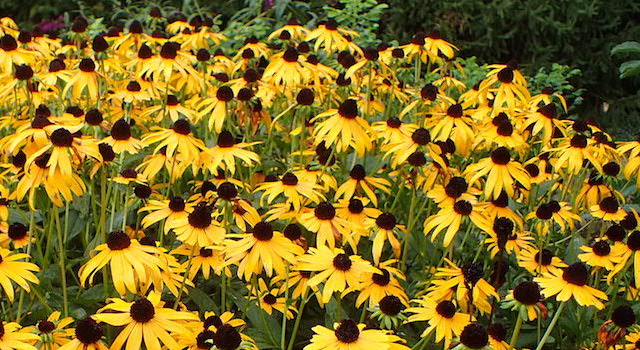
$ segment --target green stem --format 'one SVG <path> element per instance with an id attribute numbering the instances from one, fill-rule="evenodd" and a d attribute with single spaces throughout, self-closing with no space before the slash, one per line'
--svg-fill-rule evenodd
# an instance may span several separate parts
<path id="1" fill-rule="evenodd" d="M 517 320 L 515 326 L 509 345 L 509 350 L 514 348 L 514 346 L 518 338 L 523 322 L 523 318 L 518 314 L 517 316 Z"/>
<path id="2" fill-rule="evenodd" d="M 563 300 L 560 304 L 554 315 L 554 316 L 546 330 L 541 340 L 535 350 L 541 350 L 546 342 L 558 320 L 560 315 L 562 312 L 566 304 Z"/>
<path id="3" fill-rule="evenodd" d="M 295 320 L 294 325 L 291 336 L 290 337 L 290 341 L 288 345 L 287 350 L 292 350 L 295 343 L 295 341 L 299 327 L 301 322 L 302 316 L 304 312 L 304 309 L 308 300 L 306 297 L 306 291 L 305 291 L 302 296 L 302 301 Z"/>
<path id="4" fill-rule="evenodd" d="M 191 250 L 189 257 L 188 263 L 178 294 L 176 301 L 174 305 L 173 309 L 176 310 L 180 302 L 183 292 L 185 289 L 186 280 L 192 265 L 193 257 L 195 253 L 196 246 L 194 245 Z M 223 274 L 224 276 L 224 271 Z"/>
<path id="5" fill-rule="evenodd" d="M 285 342 L 286 337 L 287 313 L 288 312 L 290 303 L 289 298 L 289 267 L 287 264 L 286 268 L 285 291 L 285 311 L 283 315 L 281 330 L 281 337 L 280 342 L 282 350 L 286 350 L 286 340 Z"/>
<path id="6" fill-rule="evenodd" d="M 59 247 L 59 263 L 61 283 L 63 295 L 63 317 L 68 316 L 68 295 L 66 281 L 66 271 L 65 256 L 64 241 L 63 239 L 64 235 L 60 221 L 57 209 L 53 207 L 52 211 L 52 215 L 54 215 L 55 222 Z"/>

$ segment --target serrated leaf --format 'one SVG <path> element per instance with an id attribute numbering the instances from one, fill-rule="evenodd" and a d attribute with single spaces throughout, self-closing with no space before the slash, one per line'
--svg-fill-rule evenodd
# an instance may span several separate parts
<path id="1" fill-rule="evenodd" d="M 630 61 L 627 61 L 620 65 L 619 70 L 620 74 L 620 78 L 625 78 L 633 76 L 640 75 L 640 60 L 634 60 Z"/>
<path id="2" fill-rule="evenodd" d="M 612 48 L 611 52 L 611 56 L 612 55 L 627 53 L 640 53 L 640 42 L 630 41 L 629 41 L 619 44 Z"/>

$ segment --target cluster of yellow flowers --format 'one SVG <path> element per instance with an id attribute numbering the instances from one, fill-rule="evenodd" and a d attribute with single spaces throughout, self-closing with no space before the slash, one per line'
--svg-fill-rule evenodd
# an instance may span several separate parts
<path id="1" fill-rule="evenodd" d="M 0 349 L 246 349 L 269 348 L 318 350 L 409 349 L 410 334 L 421 334 L 414 350 L 435 342 L 447 349 L 503 349 L 531 345 L 543 348 L 567 304 L 580 317 L 587 306 L 603 311 L 584 318 L 594 332 L 580 341 L 587 346 L 597 338 L 606 348 L 626 340 L 628 349 L 640 348 L 640 332 L 635 329 L 635 314 L 627 304 L 637 300 L 640 281 L 640 235 L 636 205 L 625 203 L 640 182 L 640 141 L 616 142 L 592 121 L 562 119 L 568 108 L 565 98 L 548 87 L 533 95 L 516 63 L 490 65 L 486 77 L 472 88 L 462 81 L 466 70 L 455 57 L 457 48 L 434 33 L 418 33 L 408 45 L 361 48 L 352 41 L 359 35 L 329 19 L 311 30 L 292 20 L 262 41 L 250 37 L 232 54 L 226 47 L 227 37 L 216 31 L 210 19 L 197 16 L 191 21 L 176 19 L 151 35 L 138 20 L 90 38 L 85 18 L 76 19 L 66 41 L 22 31 L 8 18 L 0 19 L 0 157 L 0 283 L 8 301 L 2 300 L 4 322 L 0 326 Z M 95 284 L 97 276 L 105 299 L 83 319 L 68 318 L 75 303 L 69 289 L 82 290 Z M 60 310 L 53 309 L 38 286 L 48 266 L 58 264 L 60 292 Z M 305 309 L 330 310 L 338 310 L 331 328 L 323 327 L 324 319 L 304 320 Z M 39 304 L 51 314 L 32 327 L 19 325 L 32 316 L 26 302 Z M 538 319 L 535 341 L 518 343 L 522 323 Z M 194 291 L 216 302 L 207 309 L 196 309 Z M 263 325 L 244 321 L 251 307 L 261 315 Z M 559 302 L 543 335 L 541 328 L 554 299 Z M 309 340 L 298 336 L 301 323 L 310 324 L 313 332 Z M 256 341 L 249 335 L 259 326 L 271 339 Z M 281 325 L 280 340 L 274 338 L 267 316 Z M 578 242 L 581 253 L 569 256 L 568 244 Z"/>

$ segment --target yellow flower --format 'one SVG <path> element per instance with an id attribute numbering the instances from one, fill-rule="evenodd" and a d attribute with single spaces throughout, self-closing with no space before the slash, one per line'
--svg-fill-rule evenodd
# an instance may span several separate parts
<path id="1" fill-rule="evenodd" d="M 29 282 L 36 284 L 39 284 L 39 279 L 32 273 L 40 270 L 38 266 L 29 262 L 21 261 L 19 260 L 31 258 L 28 254 L 20 253 L 12 254 L 12 252 L 4 248 L 0 248 L 0 284 L 6 294 L 9 301 L 13 302 L 14 298 L 14 288 L 11 282 L 14 282 L 23 289 L 28 292 L 30 292 Z"/>

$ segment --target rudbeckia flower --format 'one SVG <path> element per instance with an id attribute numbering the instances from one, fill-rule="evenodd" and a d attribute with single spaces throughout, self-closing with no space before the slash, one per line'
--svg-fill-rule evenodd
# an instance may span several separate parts
<path id="1" fill-rule="evenodd" d="M 100 142 L 110 145 L 115 153 L 118 154 L 125 152 L 125 151 L 132 154 L 138 153 L 139 150 L 144 147 L 143 142 L 133 137 L 131 131 L 131 126 L 130 122 L 123 118 L 116 121 L 111 127 L 110 136 L 105 138 Z"/>
<path id="2" fill-rule="evenodd" d="M 431 240 L 434 241 L 442 231 L 446 230 L 444 235 L 443 242 L 444 246 L 448 247 L 458 232 L 463 220 L 468 217 L 471 222 L 477 226 L 482 226 L 486 218 L 478 211 L 475 199 L 471 200 L 460 199 L 451 205 L 440 209 L 437 213 L 428 217 L 424 222 L 424 231 L 425 235 L 431 234 Z M 466 224 L 472 224 L 468 222 Z"/>
<path id="3" fill-rule="evenodd" d="M 67 326 L 73 323 L 73 318 L 67 317 L 60 319 L 61 313 L 58 311 L 54 311 L 47 319 L 39 321 L 34 328 L 33 331 L 37 331 L 40 337 L 39 342 L 35 344 L 41 348 L 48 348 L 53 350 L 57 350 L 62 346 L 72 341 L 74 333 L 73 329 L 67 328 Z"/>
<path id="4" fill-rule="evenodd" d="M 381 273 L 378 269 L 371 266 L 369 262 L 356 255 L 348 256 L 342 249 L 336 248 L 331 248 L 323 245 L 318 248 L 310 248 L 306 254 L 299 257 L 299 262 L 294 269 L 298 270 L 316 272 L 307 283 L 308 286 L 313 287 L 323 283 L 322 294 L 322 303 L 327 304 L 335 292 L 339 292 L 343 293 L 347 290 L 360 289 L 363 283 L 367 273 Z"/>
<path id="5" fill-rule="evenodd" d="M 263 279 L 258 279 L 258 286 L 252 285 L 248 286 L 250 293 L 249 300 L 259 300 L 258 306 L 268 314 L 272 315 L 274 309 L 284 314 L 286 309 L 286 318 L 290 319 L 293 318 L 294 312 L 298 312 L 297 311 L 294 305 L 287 302 L 283 296 L 281 296 L 281 291 L 277 288 L 269 288 L 266 284 Z"/>
<path id="6" fill-rule="evenodd" d="M 350 179 L 345 182 L 336 190 L 335 199 L 343 198 L 351 198 L 359 190 L 363 191 L 366 196 L 371 200 L 374 206 L 378 206 L 378 200 L 373 190 L 376 189 L 388 194 L 391 184 L 388 180 L 371 176 L 367 176 L 364 167 L 360 164 L 356 164 L 349 173 Z"/>
<path id="7" fill-rule="evenodd" d="M 527 83 L 525 79 L 518 69 L 517 65 L 511 64 L 506 65 L 492 65 L 488 67 L 492 70 L 487 74 L 487 78 L 481 82 L 479 90 L 484 90 L 491 89 L 496 83 L 500 84 L 495 89 L 495 94 L 493 102 L 494 108 L 500 108 L 506 105 L 509 110 L 513 111 L 517 106 L 526 104 L 530 98 L 530 94 L 527 88 Z"/>
<path id="8" fill-rule="evenodd" d="M 333 19 L 328 19 L 326 22 L 319 24 L 317 28 L 313 30 L 305 37 L 304 41 L 311 41 L 315 39 L 314 50 L 317 51 L 322 47 L 328 55 L 337 51 L 344 50 L 349 46 L 349 42 L 345 36 L 354 37 L 359 35 L 357 32 L 339 27 L 338 23 Z"/>
<path id="9" fill-rule="evenodd" d="M 338 109 L 331 109 L 316 116 L 310 122 L 316 122 L 314 129 L 314 136 L 316 143 L 325 142 L 326 148 L 335 144 L 337 152 L 344 152 L 350 147 L 354 148 L 359 156 L 363 156 L 365 152 L 373 147 L 371 139 L 369 135 L 370 129 L 369 123 L 358 114 L 358 109 L 356 100 L 352 99 L 348 99 L 341 103 Z M 328 118 L 320 122 L 317 120 L 328 117 Z"/>
<path id="10" fill-rule="evenodd" d="M 233 136 L 229 131 L 223 130 L 218 136 L 217 145 L 208 149 L 200 153 L 200 162 L 209 169 L 211 173 L 217 173 L 219 167 L 228 171 L 232 174 L 235 174 L 237 160 L 240 160 L 242 165 L 249 166 L 260 162 L 260 158 L 258 154 L 247 149 L 259 143 L 255 142 L 248 143 L 242 142 L 237 142 Z"/>
<path id="11" fill-rule="evenodd" d="M 65 97 L 70 90 L 72 97 L 76 101 L 81 99 L 82 95 L 86 94 L 90 100 L 97 100 L 99 96 L 99 81 L 97 81 L 103 77 L 96 71 L 96 63 L 90 58 L 83 58 L 79 64 L 78 69 L 67 81 L 66 85 L 62 91 L 62 95 Z"/>
<path id="12" fill-rule="evenodd" d="M 557 112 L 555 104 L 551 103 L 543 106 L 525 116 L 525 121 L 523 126 L 526 130 L 530 130 L 532 136 L 535 136 L 542 132 L 542 139 L 545 144 L 549 142 L 553 136 L 554 130 L 558 130 L 562 135 L 566 135 L 566 130 L 569 124 L 567 120 L 561 120 L 557 118 Z"/>
<path id="13" fill-rule="evenodd" d="M 152 128 L 158 131 L 143 135 L 142 142 L 149 145 L 159 142 L 155 148 L 154 153 L 158 152 L 159 149 L 164 148 L 166 157 L 172 158 L 174 154 L 183 156 L 187 159 L 196 159 L 199 155 L 201 151 L 207 149 L 202 140 L 198 139 L 191 135 L 192 129 L 191 123 L 186 119 L 178 119 L 173 124 L 171 129 L 156 127 Z"/>
<path id="14" fill-rule="evenodd" d="M 251 233 L 233 235 L 229 235 L 229 238 L 241 238 L 238 240 L 227 240 L 225 245 L 224 252 L 226 260 L 226 264 L 237 264 L 238 268 L 237 273 L 239 278 L 243 278 L 248 281 L 255 274 L 260 274 L 264 271 L 267 276 L 271 277 L 274 271 L 280 275 L 285 274 L 287 264 L 294 265 L 297 261 L 297 256 L 302 255 L 305 251 L 300 247 L 293 243 L 281 233 L 273 230 L 271 224 L 262 221 L 255 224 Z"/>
<path id="15" fill-rule="evenodd" d="M 183 349 L 176 341 L 173 334 L 186 331 L 181 322 L 193 320 L 198 320 L 198 315 L 185 311 L 177 311 L 164 307 L 164 303 L 160 299 L 160 293 L 151 292 L 147 297 L 143 297 L 133 302 L 127 302 L 123 300 L 114 298 L 108 299 L 108 304 L 99 310 L 93 317 L 96 321 L 106 323 L 112 326 L 124 327 L 112 343 L 110 349 L 118 350 L 125 346 L 129 349 L 145 347 L 151 349 L 160 349 L 161 344 L 172 350 Z"/>
<path id="16" fill-rule="evenodd" d="M 267 204 L 271 204 L 281 193 L 285 198 L 285 203 L 291 204 L 296 211 L 300 209 L 307 199 L 314 203 L 318 203 L 325 198 L 320 191 L 320 187 L 314 182 L 307 181 L 304 179 L 299 179 L 293 172 L 286 172 L 280 180 L 261 183 L 256 188 L 254 192 L 264 191 L 261 196 L 261 200 L 266 198 Z"/>
<path id="17" fill-rule="evenodd" d="M 316 239 L 316 244 L 318 247 L 326 245 L 332 248 L 336 246 L 336 240 L 339 241 L 342 239 L 342 234 L 348 232 L 349 222 L 342 219 L 337 216 L 335 207 L 330 202 L 321 202 L 312 210 L 305 209 L 299 217 L 300 223 L 308 230 L 317 234 Z"/>
<path id="18" fill-rule="evenodd" d="M 459 306 L 468 313 L 472 308 L 476 308 L 482 313 L 490 313 L 492 308 L 488 298 L 493 297 L 499 300 L 499 296 L 495 289 L 483 277 L 484 275 L 483 266 L 476 263 L 467 263 L 460 268 L 447 258 L 443 259 L 449 267 L 438 268 L 431 285 L 427 289 L 427 296 L 432 298 L 437 301 L 449 298 L 454 295 Z M 468 292 L 471 288 L 471 294 Z"/>
<path id="19" fill-rule="evenodd" d="M 530 189 L 530 184 L 529 175 L 521 164 L 513 159 L 509 150 L 504 147 L 499 147 L 491 152 L 490 157 L 484 158 L 478 162 L 468 166 L 465 171 L 465 173 L 469 180 L 469 184 L 475 184 L 478 179 L 487 175 L 484 192 L 485 196 L 492 198 L 497 198 L 504 189 L 509 197 L 514 197 L 515 194 L 516 182 L 526 189 Z"/>
<path id="20" fill-rule="evenodd" d="M 623 258 L 622 256 L 625 250 L 623 245 L 615 245 L 611 246 L 606 240 L 597 240 L 590 246 L 583 246 L 579 248 L 584 252 L 578 255 L 578 257 L 581 261 L 592 267 L 601 267 L 607 270 L 613 270 L 615 264 L 619 263 Z"/>
<path id="21" fill-rule="evenodd" d="M 431 333 L 435 331 L 435 342 L 439 343 L 444 340 L 444 347 L 448 348 L 453 338 L 460 335 L 465 326 L 476 320 L 474 316 L 458 312 L 455 304 L 449 300 L 443 300 L 439 302 L 430 297 L 426 296 L 414 301 L 418 306 L 408 308 L 406 311 L 413 314 L 408 318 L 408 322 L 427 321 L 429 325 L 421 335 L 422 339 L 426 337 Z"/>
<path id="22" fill-rule="evenodd" d="M 306 70 L 305 66 L 302 64 L 303 60 L 300 56 L 297 50 L 293 47 L 289 47 L 281 54 L 276 54 L 271 57 L 271 61 L 267 67 L 266 67 L 262 77 L 263 81 L 277 85 L 281 85 L 287 88 L 295 87 L 306 84 L 310 76 Z"/>
<path id="23" fill-rule="evenodd" d="M 561 271 L 561 269 L 567 266 L 561 259 L 553 254 L 550 250 L 546 249 L 538 250 L 534 248 L 531 248 L 522 250 L 518 256 L 518 265 L 524 268 L 532 274 L 537 275 L 544 273 L 551 273 Z"/>
<path id="24" fill-rule="evenodd" d="M 357 308 L 367 301 L 370 307 L 376 305 L 386 296 L 394 296 L 400 298 L 403 304 L 407 304 L 408 298 L 400 283 L 406 280 L 405 275 L 398 269 L 393 266 L 398 260 L 393 259 L 382 262 L 377 266 L 381 273 L 370 272 L 366 273 L 361 287 L 358 287 L 359 293 L 355 304 Z"/>
<path id="25" fill-rule="evenodd" d="M 32 263 L 20 260 L 30 258 L 29 254 L 21 253 L 13 253 L 5 248 L 0 248 L 0 283 L 9 301 L 13 302 L 14 298 L 14 289 L 12 282 L 16 283 L 21 288 L 28 292 L 30 292 L 29 282 L 36 284 L 39 284 L 39 279 L 33 274 L 40 270 L 38 266 Z"/>
<path id="26" fill-rule="evenodd" d="M 558 301 L 567 301 L 574 298 L 579 305 L 586 306 L 594 306 L 599 310 L 605 307 L 601 300 L 608 300 L 607 295 L 603 292 L 587 285 L 589 277 L 589 273 L 584 263 L 580 262 L 571 265 L 559 271 L 557 270 L 544 273 L 540 277 L 536 277 L 534 281 L 539 283 L 542 289 L 542 292 L 547 298 L 555 296 Z"/>
<path id="27" fill-rule="evenodd" d="M 125 295 L 127 291 L 135 294 L 139 292 L 142 284 L 160 275 L 160 261 L 158 257 L 158 248 L 140 244 L 137 239 L 132 239 L 121 231 L 115 231 L 109 234 L 106 243 L 97 246 L 92 252 L 92 256 L 79 270 L 78 274 L 82 287 L 88 282 L 93 285 L 93 279 L 96 273 L 108 264 L 110 265 L 111 275 L 114 287 L 120 295 Z"/>
<path id="28" fill-rule="evenodd" d="M 287 23 L 287 24 L 274 31 L 268 36 L 267 40 L 273 40 L 279 37 L 282 37 L 285 32 L 288 34 L 291 39 L 297 40 L 301 40 L 305 38 L 309 32 L 309 30 L 299 24 L 296 18 L 291 18 Z"/>
<path id="29" fill-rule="evenodd" d="M 625 210 L 621 208 L 616 198 L 612 196 L 605 198 L 601 200 L 599 204 L 591 206 L 590 209 L 591 214 L 595 217 L 600 218 L 606 221 L 619 221 L 624 219 L 627 214 Z"/>
<path id="30" fill-rule="evenodd" d="M 224 240 L 226 232 L 219 222 L 213 219 L 212 210 L 206 203 L 200 203 L 190 212 L 186 218 L 181 218 L 176 220 L 173 230 L 176 234 L 176 238 L 182 242 L 191 246 L 196 246 L 204 247 L 220 243 Z"/>
<path id="31" fill-rule="evenodd" d="M 546 307 L 541 302 L 543 298 L 538 283 L 531 281 L 523 281 L 517 285 L 514 289 L 509 292 L 504 301 L 502 307 L 506 309 L 510 309 L 517 312 L 519 318 L 525 321 L 535 320 L 538 316 L 546 312 Z"/>
<path id="32" fill-rule="evenodd" d="M 36 350 L 37 348 L 32 345 L 41 338 L 38 335 L 27 332 L 16 322 L 0 322 L 0 347 L 7 349 Z"/>
<path id="33" fill-rule="evenodd" d="M 147 202 L 146 205 L 140 208 L 138 212 L 150 212 L 141 219 L 142 228 L 146 228 L 160 221 L 164 220 L 163 225 L 164 232 L 168 233 L 171 229 L 175 227 L 175 222 L 181 219 L 185 219 L 194 206 L 190 203 L 186 203 L 184 199 L 176 196 L 166 200 L 160 200 L 152 199 Z"/>
<path id="34" fill-rule="evenodd" d="M 389 331 L 374 329 L 366 329 L 366 324 L 359 324 L 350 319 L 346 319 L 334 324 L 334 331 L 323 326 L 319 325 L 312 328 L 315 333 L 311 339 L 311 343 L 303 348 L 305 350 L 354 350 L 377 349 L 409 350 L 409 348 L 402 344 L 402 339 Z"/>
<path id="35" fill-rule="evenodd" d="M 75 339 L 72 340 L 59 348 L 59 350 L 107 350 L 108 348 L 102 341 L 104 333 L 102 328 L 92 317 L 88 317 L 77 322 L 75 330 Z"/>

